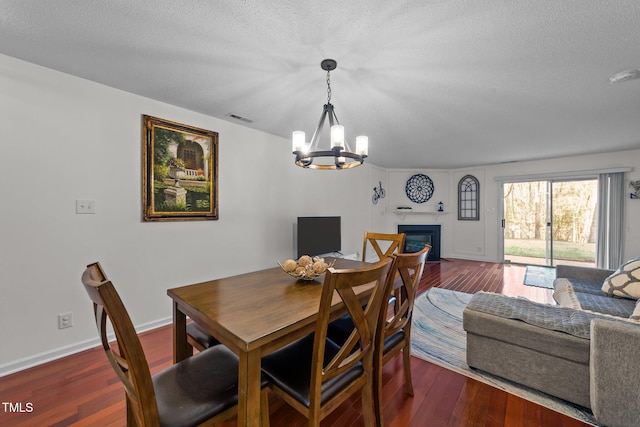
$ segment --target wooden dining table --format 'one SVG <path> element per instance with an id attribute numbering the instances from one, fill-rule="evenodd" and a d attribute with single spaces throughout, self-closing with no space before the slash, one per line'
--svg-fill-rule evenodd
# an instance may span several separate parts
<path id="1" fill-rule="evenodd" d="M 324 275 L 311 282 L 297 280 L 286 273 L 279 267 L 267 269 L 170 289 L 166 292 L 173 301 L 173 333 L 174 363 L 189 357 L 193 351 L 187 342 L 186 331 L 187 316 L 198 324 L 239 356 L 238 411 L 238 426 L 260 426 L 261 357 L 314 331 L 318 314 Z M 334 268 L 340 269 L 360 268 L 367 265 L 365 262 L 336 258 Z M 335 294 L 331 318 L 337 318 L 347 312 L 339 296 Z M 373 285 L 362 285 L 357 291 L 365 299 L 370 295 Z"/>

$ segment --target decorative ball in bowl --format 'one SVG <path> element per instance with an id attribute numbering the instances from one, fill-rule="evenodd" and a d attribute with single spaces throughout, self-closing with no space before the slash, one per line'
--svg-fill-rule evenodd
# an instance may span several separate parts
<path id="1" fill-rule="evenodd" d="M 327 269 L 333 266 L 336 260 L 333 260 L 328 263 L 322 258 L 316 257 L 311 257 L 307 255 L 303 255 L 296 261 L 292 259 L 288 259 L 282 263 L 278 262 L 281 268 L 289 275 L 298 279 L 311 281 L 325 273 Z"/>

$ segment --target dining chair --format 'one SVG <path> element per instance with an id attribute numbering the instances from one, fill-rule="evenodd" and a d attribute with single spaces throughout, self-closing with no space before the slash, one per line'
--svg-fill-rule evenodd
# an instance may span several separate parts
<path id="1" fill-rule="evenodd" d="M 372 232 L 365 231 L 363 243 L 362 261 L 367 261 L 366 252 L 368 246 L 373 247 L 379 261 L 390 256 L 394 253 L 400 253 L 403 251 L 405 235 L 404 233 L 392 234 Z M 330 323 L 328 330 L 328 337 L 337 342 L 344 342 L 353 327 L 353 322 L 348 314 L 347 314 Z M 392 305 L 394 302 L 394 297 L 392 294 L 387 304 Z"/>
<path id="2" fill-rule="evenodd" d="M 99 336 L 108 359 L 125 388 L 127 413 L 127 426 L 151 427 L 166 426 L 183 427 L 201 425 L 215 425 L 232 417 L 237 413 L 238 387 L 238 357 L 225 346 L 219 345 L 207 349 L 152 376 L 139 339 L 128 313 L 113 284 L 107 278 L 99 262 L 88 265 L 82 276 L 82 281 L 94 307 L 94 314 Z M 261 401 L 261 426 L 268 426 L 269 422 L 266 382 L 263 378 Z M 113 347 L 107 336 L 107 322 L 112 325 L 118 347 Z"/>
<path id="3" fill-rule="evenodd" d="M 384 423 L 382 391 L 382 367 L 401 351 L 403 356 L 403 368 L 406 388 L 409 395 L 414 396 L 411 373 L 410 351 L 411 347 L 411 328 L 413 309 L 418 286 L 420 282 L 431 246 L 427 245 L 421 251 L 413 253 L 394 254 L 395 261 L 394 270 L 389 275 L 391 293 L 396 298 L 393 298 L 393 307 L 390 314 L 382 310 L 381 328 L 376 337 L 376 348 L 374 360 L 374 396 L 377 425 L 382 427 Z"/>
<path id="4" fill-rule="evenodd" d="M 405 233 L 392 234 L 372 232 L 366 231 L 364 235 L 362 255 L 362 260 L 367 261 L 366 253 L 369 246 L 373 248 L 379 260 L 389 256 L 393 253 L 402 253 L 404 249 Z"/>
<path id="5" fill-rule="evenodd" d="M 355 393 L 361 392 L 363 419 L 366 427 L 375 426 L 375 410 L 373 398 L 373 355 L 376 331 L 380 322 L 380 309 L 390 293 L 387 277 L 395 260 L 387 258 L 380 262 L 360 269 L 329 269 L 325 276 L 316 324 L 314 332 L 262 358 L 262 369 L 269 382 L 269 387 L 280 397 L 308 418 L 309 426 L 318 427 L 322 419 Z M 355 322 L 349 338 L 340 346 L 327 339 L 327 327 L 332 314 L 331 310 L 334 294 L 340 299 Z M 373 283 L 373 290 L 366 302 L 357 296 L 354 287 Z"/>

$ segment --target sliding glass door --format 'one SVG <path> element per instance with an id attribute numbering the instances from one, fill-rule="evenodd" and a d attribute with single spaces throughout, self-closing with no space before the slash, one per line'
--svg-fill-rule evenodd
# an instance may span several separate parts
<path id="1" fill-rule="evenodd" d="M 595 266 L 597 230 L 596 212 L 597 202 L 597 179 L 585 179 L 583 180 L 550 180 L 523 182 L 507 182 L 503 184 L 504 203 L 503 208 L 503 245 L 505 262 L 552 266 L 563 264 Z"/>

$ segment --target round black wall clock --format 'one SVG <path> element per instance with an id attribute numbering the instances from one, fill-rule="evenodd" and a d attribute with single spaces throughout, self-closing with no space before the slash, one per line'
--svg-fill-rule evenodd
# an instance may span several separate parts
<path id="1" fill-rule="evenodd" d="M 433 196 L 434 188 L 433 182 L 427 175 L 421 174 L 415 174 L 406 181 L 405 191 L 408 198 L 415 203 L 423 203 L 429 200 Z"/>

